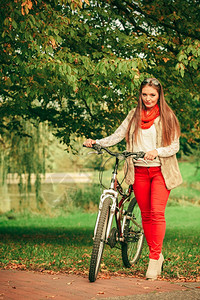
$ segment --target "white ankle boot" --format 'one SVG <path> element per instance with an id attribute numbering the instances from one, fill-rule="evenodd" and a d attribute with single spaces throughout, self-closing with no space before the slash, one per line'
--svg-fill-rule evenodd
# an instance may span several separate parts
<path id="1" fill-rule="evenodd" d="M 146 274 L 146 279 L 150 279 L 154 280 L 157 279 L 158 274 L 159 275 L 161 275 L 162 266 L 163 264 L 164 258 L 161 252 L 159 259 L 158 260 L 150 259 L 149 262 L 148 268 Z"/>
<path id="2" fill-rule="evenodd" d="M 162 268 L 163 266 L 164 258 L 162 253 L 161 252 L 158 262 L 158 275 L 161 275 Z"/>
<path id="3" fill-rule="evenodd" d="M 150 259 L 149 262 L 148 268 L 146 274 L 146 279 L 150 279 L 154 280 L 157 279 L 158 273 L 158 260 Z"/>

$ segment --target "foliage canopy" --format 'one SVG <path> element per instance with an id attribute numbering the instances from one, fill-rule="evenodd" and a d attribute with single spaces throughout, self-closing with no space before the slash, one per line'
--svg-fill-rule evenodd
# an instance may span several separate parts
<path id="1" fill-rule="evenodd" d="M 144 0 L 135 1 L 131 0 L 62 0 L 3 0 L 0 5 L 0 58 L 1 62 L 0 77 L 1 102 L 0 111 L 0 132 L 2 140 L 12 132 L 17 132 L 18 135 L 26 133 L 23 120 L 28 120 L 34 123 L 48 121 L 57 130 L 57 135 L 65 144 L 69 145 L 71 135 L 99 138 L 105 134 L 109 134 L 118 126 L 132 106 L 137 102 L 138 88 L 145 76 L 153 76 L 159 79 L 163 85 L 167 101 L 177 115 L 181 124 L 182 132 L 182 147 L 188 152 L 187 143 L 193 145 L 199 141 L 199 84 L 200 38 L 199 1 L 195 0 Z"/>

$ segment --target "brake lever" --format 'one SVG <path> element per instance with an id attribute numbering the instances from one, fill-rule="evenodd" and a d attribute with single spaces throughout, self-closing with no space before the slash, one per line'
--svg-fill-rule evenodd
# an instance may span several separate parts
<path id="1" fill-rule="evenodd" d="M 101 152 L 97 151 L 91 151 L 93 152 L 89 152 L 88 155 L 95 154 L 100 155 L 98 154 L 103 154 L 105 152 L 99 151 Z"/>
<path id="2" fill-rule="evenodd" d="M 145 163 L 146 164 L 148 164 L 148 162 L 142 158 L 140 158 L 136 161 L 141 161 Z"/>
<path id="3" fill-rule="evenodd" d="M 97 151 L 94 151 L 86 153 L 89 155 L 94 154 L 98 154 L 98 152 Z"/>

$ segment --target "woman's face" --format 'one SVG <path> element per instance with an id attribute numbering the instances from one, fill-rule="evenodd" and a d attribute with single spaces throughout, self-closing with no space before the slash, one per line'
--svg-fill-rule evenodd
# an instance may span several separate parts
<path id="1" fill-rule="evenodd" d="M 143 87 L 142 90 L 141 96 L 143 103 L 148 111 L 148 109 L 152 109 L 157 103 L 159 99 L 159 94 L 157 90 L 151 86 L 147 85 Z"/>

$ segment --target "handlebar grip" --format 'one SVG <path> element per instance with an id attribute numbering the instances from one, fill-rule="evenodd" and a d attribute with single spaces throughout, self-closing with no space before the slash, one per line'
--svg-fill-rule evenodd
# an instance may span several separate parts
<path id="1" fill-rule="evenodd" d="M 99 146 L 99 145 L 95 143 L 96 144 L 92 144 L 92 147 L 89 147 L 83 144 L 83 147 L 95 149 L 96 148 L 95 145 L 98 146 Z"/>
<path id="2" fill-rule="evenodd" d="M 93 148 L 93 144 L 92 147 L 89 147 L 83 144 L 82 146 L 88 148 Z"/>

